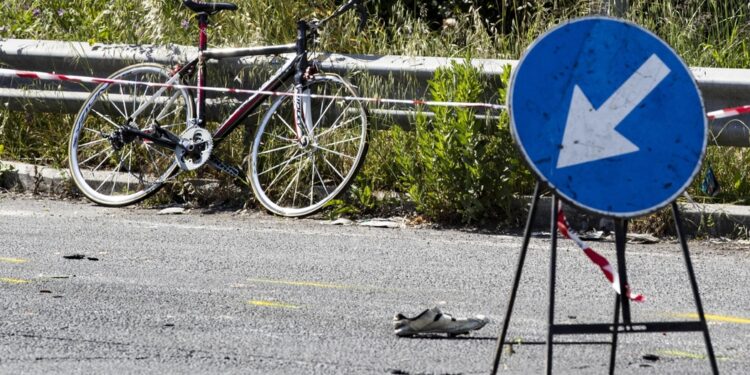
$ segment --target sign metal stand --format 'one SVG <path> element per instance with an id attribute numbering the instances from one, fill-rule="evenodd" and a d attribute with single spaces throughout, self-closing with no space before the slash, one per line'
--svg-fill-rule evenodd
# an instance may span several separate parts
<path id="1" fill-rule="evenodd" d="M 677 332 L 702 332 L 713 374 L 718 374 L 718 368 L 711 341 L 686 240 L 683 232 L 681 215 L 676 202 L 671 204 L 677 234 L 682 250 L 699 320 L 693 321 L 633 322 L 631 318 L 630 302 L 625 291 L 627 284 L 627 270 L 625 257 L 626 237 L 628 220 L 620 218 L 615 218 L 615 238 L 619 281 L 622 293 L 616 295 L 613 323 L 575 324 L 554 324 L 557 239 L 556 221 L 558 197 L 554 194 L 550 217 L 551 223 L 550 232 L 551 246 L 548 292 L 549 301 L 547 318 L 548 324 L 546 347 L 546 374 L 552 374 L 554 335 L 596 334 L 612 334 L 609 373 L 613 375 L 615 368 L 618 334 L 623 333 Z M 524 236 L 500 335 L 497 342 L 497 348 L 493 363 L 492 374 L 497 374 L 510 322 L 530 240 L 532 223 L 537 211 L 538 201 L 541 194 L 540 182 L 537 182 L 524 232 Z"/>
<path id="2" fill-rule="evenodd" d="M 699 172 L 707 141 L 707 123 L 702 98 L 690 70 L 669 45 L 648 30 L 624 20 L 602 17 L 588 17 L 562 23 L 535 40 L 514 69 L 507 98 L 512 135 L 526 162 L 538 178 L 525 230 L 517 267 L 492 369 L 494 375 L 498 370 L 530 239 L 532 225 L 543 185 L 554 194 L 550 217 L 550 254 L 547 321 L 546 366 L 548 375 L 552 370 L 554 339 L 558 335 L 611 334 L 610 373 L 615 371 L 618 335 L 622 333 L 677 332 L 702 332 L 713 374 L 718 374 L 718 369 L 676 200 Z M 619 288 L 612 323 L 582 324 L 559 324 L 554 322 L 557 251 L 557 211 L 560 198 L 585 210 L 615 219 L 615 239 Z M 661 210 L 670 203 L 682 250 L 699 319 L 695 321 L 632 322 L 625 253 L 628 219 Z"/>

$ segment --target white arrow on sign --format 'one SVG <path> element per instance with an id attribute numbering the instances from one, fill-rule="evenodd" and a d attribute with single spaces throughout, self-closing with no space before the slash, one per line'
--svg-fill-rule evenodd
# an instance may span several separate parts
<path id="1" fill-rule="evenodd" d="M 671 71 L 656 54 L 652 54 L 598 109 L 594 109 L 592 104 L 577 84 L 574 88 L 572 98 L 557 164 L 557 168 L 562 168 L 638 151 L 638 147 L 614 129 L 659 85 L 659 84 Z"/>

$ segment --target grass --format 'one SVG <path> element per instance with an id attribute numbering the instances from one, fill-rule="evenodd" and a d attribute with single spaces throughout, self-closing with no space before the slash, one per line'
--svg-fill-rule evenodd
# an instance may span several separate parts
<path id="1" fill-rule="evenodd" d="M 388 19 L 371 18 L 363 33 L 356 30 L 357 16 L 349 13 L 335 20 L 322 32 L 319 50 L 358 54 L 380 54 L 517 59 L 532 41 L 551 26 L 570 18 L 599 13 L 606 10 L 605 1 L 554 0 L 542 2 L 508 0 L 499 5 L 499 23 L 490 25 L 477 8 L 454 16 L 437 30 L 419 16 L 418 4 L 409 9 L 397 1 L 373 0 L 370 6 L 372 14 L 390 14 Z M 98 43 L 165 44 L 194 44 L 195 27 L 190 13 L 176 0 L 4 0 L 0 6 L 0 38 L 50 39 Z M 747 43 L 750 35 L 750 9 L 746 2 L 711 0 L 631 0 L 629 9 L 622 17 L 649 28 L 666 41 L 692 66 L 744 68 L 750 65 L 750 50 Z M 210 46 L 239 46 L 287 43 L 294 39 L 294 22 L 301 17 L 324 17 L 336 8 L 334 0 L 320 0 L 313 2 L 291 2 L 279 0 L 236 0 L 241 10 L 237 12 L 224 12 L 212 18 Z M 0 157 L 60 166 L 66 165 L 67 135 L 74 116 L 17 112 L 0 109 Z M 342 212 L 372 213 L 379 210 L 378 203 L 373 203 L 372 194 L 377 191 L 397 189 L 405 171 L 398 167 L 397 158 L 406 158 L 399 142 L 387 128 L 391 125 L 387 118 L 375 122 L 370 153 L 353 195 Z M 750 149 L 710 147 L 707 155 L 722 186 L 722 191 L 717 197 L 708 197 L 699 190 L 700 177 L 688 191 L 698 200 L 749 204 L 750 190 L 746 165 L 750 165 Z M 392 78 L 374 78 L 355 72 L 353 77 L 359 84 L 364 95 L 382 95 L 397 93 L 396 97 L 419 97 L 425 94 L 413 83 Z M 234 160 L 242 160 L 246 145 L 238 134 L 223 151 Z"/>

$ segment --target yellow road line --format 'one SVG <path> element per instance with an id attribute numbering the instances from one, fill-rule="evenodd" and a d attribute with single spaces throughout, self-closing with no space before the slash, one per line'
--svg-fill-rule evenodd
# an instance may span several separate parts
<path id="1" fill-rule="evenodd" d="M 715 321 L 731 323 L 744 324 L 750 324 L 750 319 L 738 317 L 717 315 L 709 314 L 704 314 L 707 321 Z M 682 314 L 672 314 L 673 316 L 681 318 L 699 319 L 698 313 L 684 313 Z"/>
<path id="2" fill-rule="evenodd" d="M 13 278 L 0 277 L 0 282 L 4 283 L 15 284 L 21 284 L 28 283 L 31 281 L 23 279 Z"/>
<path id="3" fill-rule="evenodd" d="M 277 280 L 271 279 L 256 279 L 252 278 L 246 280 L 250 282 L 290 286 L 305 287 L 309 287 L 344 290 L 363 291 L 367 291 L 397 293 L 410 290 L 409 289 L 387 288 L 363 285 L 349 285 L 329 283 L 306 281 Z M 421 291 L 430 291 L 434 289 L 418 289 Z M 435 289 L 433 290 L 443 292 L 446 290 L 440 289 Z"/>
<path id="4" fill-rule="evenodd" d="M 289 304 L 279 302 L 271 301 L 253 300 L 249 300 L 247 303 L 251 305 L 262 307 L 282 308 L 295 309 L 300 307 L 300 306 Z"/>
<path id="5" fill-rule="evenodd" d="M 658 350 L 657 353 L 666 356 L 671 357 L 693 359 L 700 359 L 702 360 L 707 359 L 707 356 L 703 354 L 693 353 L 684 351 L 676 350 Z M 716 358 L 718 360 L 728 360 L 729 358 L 725 356 L 721 356 L 717 355 Z"/>
<path id="6" fill-rule="evenodd" d="M 0 262 L 18 264 L 27 262 L 28 260 L 20 258 L 12 258 L 0 257 Z"/>
<path id="7" fill-rule="evenodd" d="M 323 288 L 344 289 L 357 289 L 357 287 L 337 284 L 324 283 L 316 282 L 294 281 L 275 280 L 267 279 L 248 279 L 248 281 L 253 282 L 272 284 L 284 285 L 293 286 L 302 286 Z"/>

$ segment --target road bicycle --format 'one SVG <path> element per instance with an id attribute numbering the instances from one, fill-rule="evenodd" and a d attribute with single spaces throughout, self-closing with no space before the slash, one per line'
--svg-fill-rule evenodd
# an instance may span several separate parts
<path id="1" fill-rule="evenodd" d="M 182 5 L 195 13 L 199 31 L 198 56 L 183 65 L 171 69 L 157 64 L 143 63 L 126 67 L 108 77 L 118 81 L 97 85 L 76 116 L 69 143 L 69 161 L 72 179 L 84 196 L 96 203 L 107 206 L 124 206 L 138 202 L 152 195 L 182 172 L 191 171 L 206 165 L 249 183 L 261 205 L 274 214 L 292 217 L 308 215 L 318 211 L 348 187 L 364 160 L 367 150 L 368 114 L 362 103 L 343 98 L 358 96 L 354 86 L 338 75 L 321 72 L 313 59 L 308 56 L 308 43 L 315 42 L 318 29 L 329 20 L 355 7 L 363 14 L 362 0 L 348 0 L 329 17 L 319 21 L 298 21 L 296 43 L 261 47 L 207 49 L 209 17 L 219 12 L 237 10 L 237 5 L 229 3 L 208 3 L 185 0 Z M 206 91 L 207 61 L 248 56 L 274 56 L 283 53 L 295 53 L 259 89 L 240 104 L 211 133 L 206 126 Z M 250 150 L 248 171 L 220 160 L 212 151 L 269 97 L 275 97 L 259 124 Z M 281 94 L 275 91 L 290 86 Z M 360 17 L 360 28 L 366 20 Z"/>

